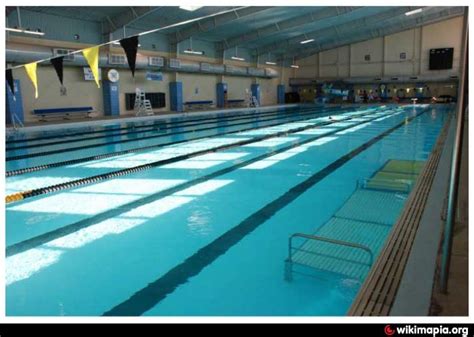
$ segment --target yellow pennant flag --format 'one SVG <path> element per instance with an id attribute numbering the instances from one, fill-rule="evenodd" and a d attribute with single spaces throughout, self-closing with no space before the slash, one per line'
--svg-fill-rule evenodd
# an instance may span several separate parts
<path id="1" fill-rule="evenodd" d="M 37 73 L 37 64 L 36 62 L 34 63 L 27 64 L 23 67 L 25 67 L 27 74 L 31 81 L 35 89 L 35 98 L 38 98 L 38 92 Z"/>
<path id="2" fill-rule="evenodd" d="M 93 47 L 85 49 L 82 52 L 88 63 L 90 67 L 94 77 L 96 83 L 99 88 L 100 88 L 99 79 L 99 70 L 98 66 L 99 62 L 99 46 L 95 46 L 97 47 Z"/>

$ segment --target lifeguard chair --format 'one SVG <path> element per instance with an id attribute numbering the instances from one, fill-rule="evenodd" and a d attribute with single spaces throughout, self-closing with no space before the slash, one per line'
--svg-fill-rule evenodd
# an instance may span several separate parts
<path id="1" fill-rule="evenodd" d="M 136 93 L 135 100 L 134 109 L 136 112 L 136 116 L 153 115 L 153 112 L 151 103 L 149 99 L 146 99 L 145 93 L 142 89 L 138 88 L 136 88 Z"/>

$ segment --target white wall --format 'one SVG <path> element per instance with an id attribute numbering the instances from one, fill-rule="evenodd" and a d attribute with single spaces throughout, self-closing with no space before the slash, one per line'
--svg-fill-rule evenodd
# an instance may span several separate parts
<path id="1" fill-rule="evenodd" d="M 250 78 L 245 77 L 229 76 L 225 76 L 224 82 L 227 83 L 228 89 L 228 99 L 245 99 L 246 97 L 246 90 L 247 88 L 250 92 L 250 89 L 252 83 L 252 79 Z"/>
<path id="2" fill-rule="evenodd" d="M 216 92 L 217 76 L 215 75 L 189 74 L 183 73 L 179 75 L 179 79 L 183 84 L 183 102 L 192 101 L 196 101 L 211 100 L 216 105 Z"/>
<path id="3" fill-rule="evenodd" d="M 443 73 L 455 74 L 459 73 L 460 69 L 462 38 L 463 17 L 457 17 L 450 20 L 444 21 L 430 25 L 421 28 L 421 74 L 429 73 L 436 74 L 445 74 Z M 433 48 L 443 48 L 445 47 L 454 47 L 453 64 L 453 69 L 449 70 L 428 70 L 429 62 L 429 50 Z"/>
<path id="4" fill-rule="evenodd" d="M 23 104 L 25 122 L 37 120 L 37 117 L 32 114 L 32 110 L 36 109 L 53 108 L 80 106 L 91 106 L 99 112 L 99 116 L 103 114 L 103 107 L 102 90 L 97 88 L 95 81 L 85 81 L 82 67 L 65 67 L 63 72 L 64 84 L 67 89 L 67 96 L 61 96 L 60 91 L 60 83 L 54 70 L 51 66 L 38 66 L 37 70 L 39 98 L 35 99 L 34 88 L 24 69 L 20 69 L 14 72 L 14 78 L 20 80 Z"/>
<path id="5" fill-rule="evenodd" d="M 384 47 L 383 38 L 374 39 L 353 44 L 350 46 L 351 50 L 351 60 L 350 64 L 351 68 L 351 75 L 356 77 L 361 76 L 382 76 Z M 365 58 L 366 54 L 370 56 L 370 61 L 366 61 Z"/>
<path id="6" fill-rule="evenodd" d="M 380 77 L 385 76 L 438 75 L 442 74 L 447 75 L 458 74 L 460 68 L 461 42 L 462 38 L 463 18 L 460 16 L 433 24 L 400 32 L 393 34 L 352 44 L 321 52 L 296 62 L 300 67 L 294 75 L 298 78 L 332 78 L 369 76 Z M 428 70 L 429 58 L 429 49 L 442 47 L 454 47 L 453 69 L 447 70 Z M 406 59 L 400 59 L 400 53 L 406 53 Z M 365 61 L 365 55 L 370 55 L 370 61 Z"/>

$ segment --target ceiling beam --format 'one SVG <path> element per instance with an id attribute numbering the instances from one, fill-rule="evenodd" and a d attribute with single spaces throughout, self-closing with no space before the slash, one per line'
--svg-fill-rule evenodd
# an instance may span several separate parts
<path id="1" fill-rule="evenodd" d="M 386 21 L 376 26 L 361 28 L 357 30 L 353 30 L 351 35 L 344 39 L 336 40 L 326 38 L 324 41 L 320 41 L 319 45 L 309 48 L 301 48 L 293 50 L 289 53 L 285 53 L 281 59 L 292 59 L 293 57 L 297 60 L 310 56 L 323 51 L 368 40 L 393 34 L 418 27 L 446 20 L 455 17 L 464 15 L 464 7 L 441 7 L 432 11 L 425 15 L 408 18 L 402 15 L 392 17 L 391 20 Z"/>
<path id="2" fill-rule="evenodd" d="M 278 33 L 282 31 L 288 30 L 301 27 L 305 25 L 313 23 L 317 21 L 321 22 L 338 16 L 343 15 L 362 8 L 364 7 L 327 7 L 306 14 L 272 24 L 240 35 L 235 35 L 226 39 L 218 44 L 219 50 L 231 48 L 252 42 Z"/>
<path id="3" fill-rule="evenodd" d="M 344 32 L 349 32 L 356 29 L 370 26 L 389 19 L 397 15 L 403 14 L 408 11 L 409 11 L 420 7 L 388 7 L 380 13 L 370 15 L 326 28 L 314 30 L 314 31 L 291 38 L 286 40 L 264 45 L 256 49 L 256 55 L 262 55 L 270 52 L 275 53 L 294 49 L 299 47 L 301 41 L 309 39 L 319 40 L 323 37 L 327 36 L 331 36 L 332 38 L 342 36 Z M 311 45 L 313 45 L 318 42 L 312 42 Z"/>
<path id="4" fill-rule="evenodd" d="M 137 6 L 135 7 L 128 7 L 128 9 L 116 15 L 111 17 L 107 16 L 105 21 L 103 21 L 103 33 L 107 34 L 111 33 L 120 28 L 126 26 L 131 23 L 136 21 L 146 15 L 162 7 L 150 6 Z"/>
<path id="5" fill-rule="evenodd" d="M 249 7 L 237 8 L 233 11 L 229 12 L 206 19 L 201 20 L 194 23 L 187 27 L 180 29 L 175 32 L 168 35 L 171 43 L 177 43 L 199 34 L 211 31 L 216 29 L 223 25 L 228 24 L 243 18 L 250 16 L 255 15 L 261 12 L 274 8 L 275 7 L 267 7 L 258 6 L 254 7 Z"/>

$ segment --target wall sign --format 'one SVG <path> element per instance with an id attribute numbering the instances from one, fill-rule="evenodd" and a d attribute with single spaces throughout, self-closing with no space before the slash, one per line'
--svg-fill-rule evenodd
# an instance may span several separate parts
<path id="1" fill-rule="evenodd" d="M 95 81 L 92 71 L 90 67 L 83 67 L 84 77 L 85 80 L 88 81 Z M 99 80 L 103 80 L 102 79 L 100 68 L 99 69 L 99 73 L 98 71 L 99 76 Z"/>
<path id="2" fill-rule="evenodd" d="M 147 71 L 146 74 L 146 80 L 155 81 L 163 81 L 163 76 L 162 72 L 155 72 Z"/>

